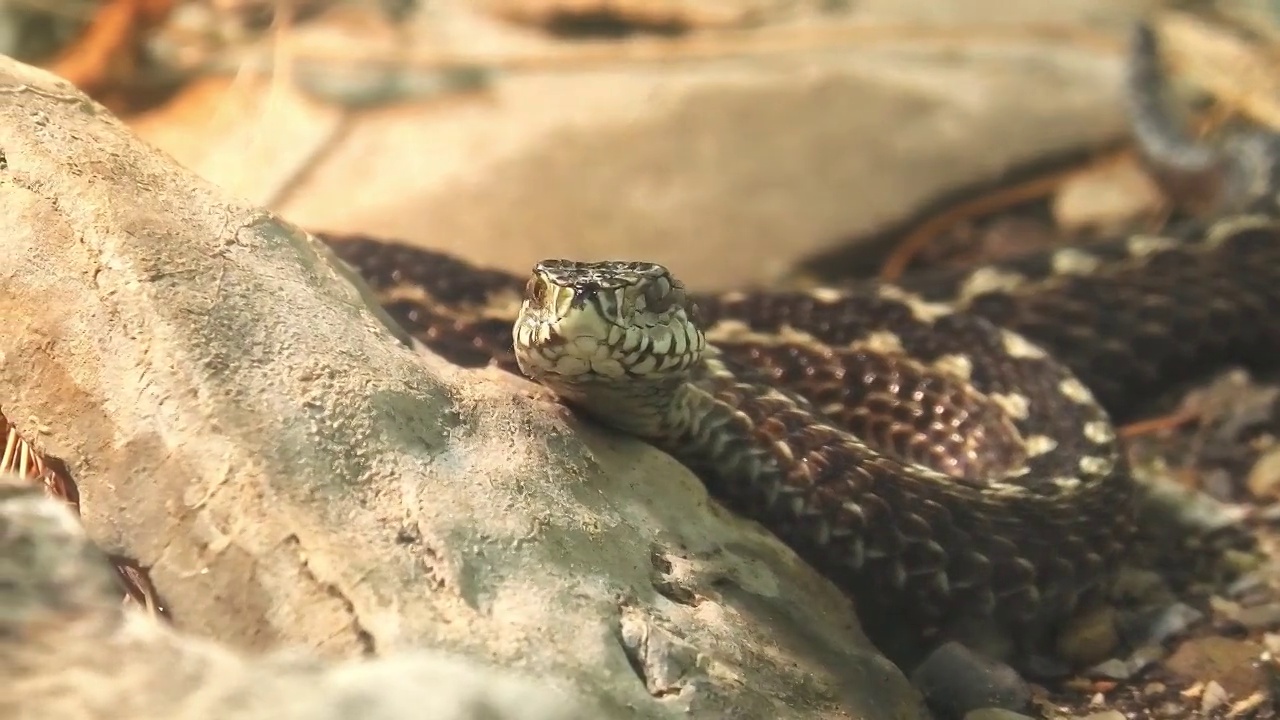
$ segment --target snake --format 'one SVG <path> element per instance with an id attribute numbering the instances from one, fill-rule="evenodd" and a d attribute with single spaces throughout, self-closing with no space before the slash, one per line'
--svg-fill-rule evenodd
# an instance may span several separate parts
<path id="1" fill-rule="evenodd" d="M 1258 154 L 1197 154 L 1172 124 L 1161 120 L 1153 33 L 1141 28 L 1130 73 L 1133 123 L 1140 144 L 1164 167 L 1214 178 L 1221 199 L 1212 218 L 1191 218 L 1154 233 L 1121 234 L 968 268 L 916 272 L 893 282 L 875 279 L 804 290 L 750 289 L 701 293 L 685 286 L 669 268 L 654 262 L 545 260 L 526 275 L 477 266 L 445 252 L 360 235 L 316 234 L 362 277 L 394 320 L 431 351 L 463 367 L 493 366 L 530 377 L 591 420 L 652 443 L 693 470 L 718 502 L 763 526 L 858 601 L 859 612 L 878 612 L 926 643 L 979 626 L 1017 638 L 1033 636 L 1074 612 L 1111 578 L 1134 533 L 1136 488 L 1115 424 L 1156 393 L 1229 362 L 1267 361 L 1280 347 L 1280 224 L 1273 193 L 1245 180 L 1258 168 Z"/>

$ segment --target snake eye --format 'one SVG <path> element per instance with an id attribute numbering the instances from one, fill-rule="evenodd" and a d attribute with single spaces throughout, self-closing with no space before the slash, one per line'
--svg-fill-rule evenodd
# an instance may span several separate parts
<path id="1" fill-rule="evenodd" d="M 644 292 L 645 305 L 648 310 L 655 313 L 661 313 L 667 311 L 674 303 L 679 295 L 673 291 L 673 286 L 667 278 L 659 277 L 646 286 Z"/>
<path id="2" fill-rule="evenodd" d="M 702 323 L 701 311 L 698 305 L 694 302 L 689 302 L 686 307 L 686 316 L 690 322 L 699 327 Z"/>
<path id="3" fill-rule="evenodd" d="M 546 284 L 542 282 L 536 276 L 530 278 L 526 286 L 525 291 L 526 298 L 534 305 L 540 307 L 545 306 L 546 296 Z"/>

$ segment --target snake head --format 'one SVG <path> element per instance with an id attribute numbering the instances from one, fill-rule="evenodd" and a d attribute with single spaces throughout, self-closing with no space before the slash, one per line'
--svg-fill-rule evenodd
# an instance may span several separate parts
<path id="1" fill-rule="evenodd" d="M 683 285 L 663 266 L 645 262 L 577 262 L 565 260 L 546 260 L 535 265 L 512 333 L 517 361 L 523 373 L 562 391 L 565 385 L 595 384 L 630 379 L 683 381 L 689 367 L 700 360 L 706 341 L 696 321 L 696 310 Z"/>

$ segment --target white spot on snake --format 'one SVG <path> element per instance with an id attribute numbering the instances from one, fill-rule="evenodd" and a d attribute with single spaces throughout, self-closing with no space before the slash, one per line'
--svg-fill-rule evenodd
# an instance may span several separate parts
<path id="1" fill-rule="evenodd" d="M 992 494 L 1006 498 L 1015 497 L 1026 497 L 1029 493 L 1029 489 L 1020 484 L 1000 481 L 993 481 L 988 483 L 987 487 Z"/>
<path id="2" fill-rule="evenodd" d="M 939 357 L 933 364 L 933 367 L 940 371 L 952 374 L 966 381 L 971 379 L 973 367 L 972 361 L 967 356 L 958 354 L 951 354 Z"/>
<path id="3" fill-rule="evenodd" d="M 1063 476 L 1051 479 L 1050 483 L 1062 490 L 1067 491 L 1075 491 L 1083 484 L 1079 477 L 1071 477 Z"/>
<path id="4" fill-rule="evenodd" d="M 1239 232 L 1252 229 L 1274 229 L 1277 225 L 1276 220 L 1265 215 L 1241 215 L 1232 218 L 1219 221 L 1211 225 L 1208 229 L 1205 244 L 1212 248 L 1217 246 Z"/>
<path id="5" fill-rule="evenodd" d="M 1061 393 L 1069 399 L 1080 404 L 1094 404 L 1094 399 L 1087 387 L 1077 380 L 1073 378 L 1065 378 L 1059 384 L 1059 389 Z"/>
<path id="6" fill-rule="evenodd" d="M 1095 256 L 1075 248 L 1067 248 L 1054 253 L 1051 260 L 1054 272 L 1063 275 L 1083 275 L 1093 273 L 1101 264 L 1101 260 Z"/>
<path id="7" fill-rule="evenodd" d="M 775 401 L 779 401 L 791 405 L 795 405 L 791 397 L 781 392 L 775 388 L 771 387 L 759 394 L 761 398 Z"/>
<path id="8" fill-rule="evenodd" d="M 905 350 L 898 335 L 888 331 L 874 331 L 866 336 L 850 343 L 849 348 L 855 350 L 868 350 L 882 354 L 904 354 Z"/>
<path id="9" fill-rule="evenodd" d="M 834 303 L 840 301 L 845 297 L 845 293 L 833 288 L 818 287 L 813 289 L 809 292 L 810 296 L 822 303 Z"/>
<path id="10" fill-rule="evenodd" d="M 1030 404 L 1029 398 L 1024 395 L 1016 393 L 993 393 L 989 396 L 993 402 L 998 405 L 1011 417 L 1015 419 L 1021 420 L 1025 419 L 1029 416 Z"/>
<path id="11" fill-rule="evenodd" d="M 1161 251 L 1178 247 L 1182 244 L 1171 238 L 1152 235 L 1137 234 L 1128 238 L 1126 242 L 1126 248 L 1130 256 L 1136 258 L 1142 258 Z"/>
<path id="12" fill-rule="evenodd" d="M 877 293 L 881 298 L 902 303 L 912 314 L 915 319 L 924 322 L 931 323 L 939 318 L 953 314 L 955 310 L 952 306 L 946 304 L 929 302 L 899 287 L 891 285 L 882 285 L 877 288 Z"/>
<path id="13" fill-rule="evenodd" d="M 1111 472 L 1113 465 L 1108 459 L 1087 455 L 1080 458 L 1079 463 L 1080 471 L 1088 475 L 1103 475 Z"/>
<path id="14" fill-rule="evenodd" d="M 1042 359 L 1046 357 L 1046 353 L 1040 348 L 1032 343 L 1022 336 L 1007 330 L 1002 330 L 1002 343 L 1006 352 L 1013 357 L 1027 359 Z"/>
<path id="15" fill-rule="evenodd" d="M 482 318 L 507 321 L 518 313 L 523 303 L 523 294 L 504 293 L 492 296 L 488 302 L 480 310 L 478 315 Z"/>
<path id="16" fill-rule="evenodd" d="M 1058 447 L 1058 443 L 1054 438 L 1043 435 L 1037 435 L 1026 438 L 1025 443 L 1027 454 L 1032 457 L 1040 456 L 1052 451 Z"/>
<path id="17" fill-rule="evenodd" d="M 782 346 L 798 346 L 815 348 L 828 346 L 814 336 L 791 326 L 782 326 L 774 332 L 765 333 L 757 332 L 741 321 L 733 320 L 722 320 L 706 330 L 703 341 L 714 343 L 752 343 L 767 347 Z"/>
<path id="18" fill-rule="evenodd" d="M 474 309 L 478 318 L 499 320 L 508 323 L 521 314 L 526 304 L 523 292 L 499 290 L 490 295 L 482 307 Z M 406 302 L 417 305 L 433 305 L 440 301 L 422 287 L 412 282 L 399 282 L 391 286 L 377 291 L 379 304 L 385 305 L 395 302 Z"/>
<path id="19" fill-rule="evenodd" d="M 748 340 L 755 334 L 746 323 L 738 320 L 726 319 L 715 323 L 712 327 L 707 329 L 708 334 L 714 334 L 715 341 L 729 341 Z"/>
<path id="20" fill-rule="evenodd" d="M 1014 290 L 1026 282 L 1026 277 L 1020 274 L 995 268 L 982 268 L 973 272 L 963 283 L 959 291 L 959 297 L 963 300 L 969 300 L 980 295 L 991 292 L 1008 292 Z"/>
<path id="21" fill-rule="evenodd" d="M 1106 444 L 1114 441 L 1116 436 L 1111 424 L 1109 422 L 1097 420 L 1086 422 L 1083 429 L 1085 436 L 1091 441 L 1098 444 Z"/>

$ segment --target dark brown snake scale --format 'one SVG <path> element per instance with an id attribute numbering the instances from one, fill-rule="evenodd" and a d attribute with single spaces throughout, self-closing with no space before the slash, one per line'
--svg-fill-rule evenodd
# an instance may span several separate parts
<path id="1" fill-rule="evenodd" d="M 970 269 L 916 274 L 896 284 L 862 282 L 846 289 L 803 292 L 692 293 L 692 307 L 715 354 L 691 367 L 682 401 L 692 403 L 661 418 L 651 439 L 700 474 L 713 497 L 740 514 L 758 520 L 856 599 L 865 625 L 878 613 L 898 618 L 911 637 L 926 638 L 974 623 L 995 626 L 1020 641 L 1061 619 L 1099 586 L 1121 557 L 1132 530 L 1133 486 L 1112 426 L 1156 393 L 1233 362 L 1275 366 L 1280 348 L 1280 221 L 1270 187 L 1223 181 L 1215 218 L 1185 222 L 1154 235 L 1134 234 Z M 492 364 L 519 373 L 512 332 L 529 277 L 478 268 L 445 254 L 369 237 L 320 236 L 368 282 L 392 317 L 433 352 L 464 367 Z M 1150 119 L 1162 88 L 1151 79 L 1155 42 L 1144 29 L 1136 35 L 1131 109 L 1136 136 L 1153 163 L 1174 174 L 1200 172 L 1227 179 L 1261 163 L 1256 157 L 1186 154 L 1168 125 Z M 597 281 L 559 280 L 558 270 L 538 271 L 550 294 L 525 302 L 530 312 L 551 312 L 558 286 L 588 308 L 614 296 Z"/>

